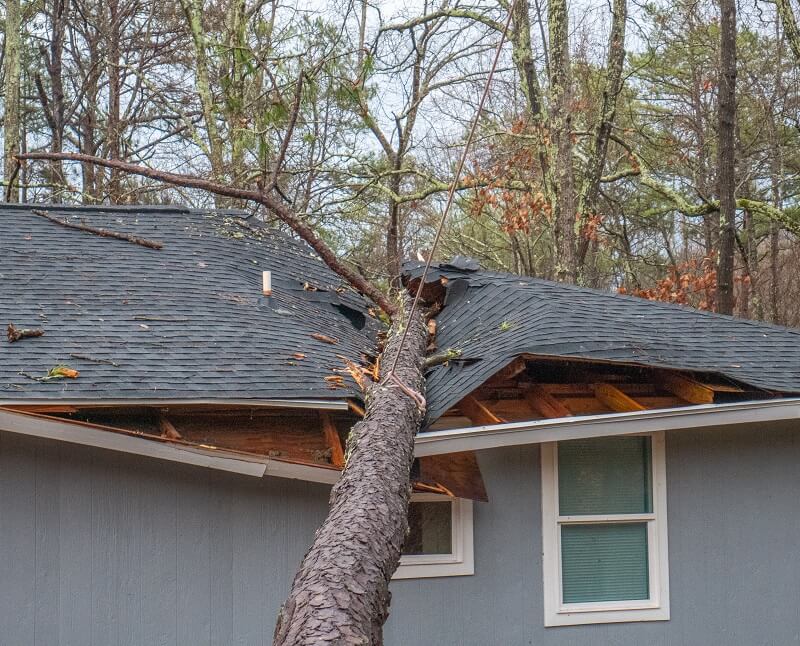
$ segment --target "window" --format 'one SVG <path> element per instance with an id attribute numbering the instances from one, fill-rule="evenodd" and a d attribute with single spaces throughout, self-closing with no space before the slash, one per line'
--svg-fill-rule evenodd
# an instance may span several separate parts
<path id="1" fill-rule="evenodd" d="M 666 505 L 666 482 L 663 432 L 657 434 L 572 440 L 542 445 L 542 511 L 545 626 L 553 626 L 669 619 Z"/>
<path id="2" fill-rule="evenodd" d="M 472 501 L 433 494 L 413 494 L 409 512 L 409 521 L 410 529 L 403 548 L 399 567 L 394 576 L 395 579 L 470 575 L 474 573 L 473 558 L 473 542 Z"/>

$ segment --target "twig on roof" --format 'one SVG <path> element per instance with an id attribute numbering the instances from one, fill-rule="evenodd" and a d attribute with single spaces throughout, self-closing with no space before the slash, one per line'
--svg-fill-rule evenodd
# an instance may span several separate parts
<path id="1" fill-rule="evenodd" d="M 28 329 L 26 328 L 17 328 L 13 323 L 9 323 L 7 329 L 7 334 L 8 342 L 11 343 L 18 341 L 25 338 L 32 338 L 44 335 L 44 330 L 39 328 Z"/>
<path id="2" fill-rule="evenodd" d="M 107 229 L 91 227 L 87 225 L 73 222 L 55 217 L 45 211 L 33 209 L 31 213 L 45 218 L 53 222 L 65 227 L 91 233 L 103 237 L 109 237 L 126 241 L 149 248 L 159 250 L 163 248 L 163 244 L 160 242 L 137 237 L 129 234 L 112 231 Z"/>
<path id="3" fill-rule="evenodd" d="M 109 359 L 104 359 L 76 353 L 72 353 L 69 355 L 73 358 L 97 363 L 106 364 L 110 365 L 114 367 L 118 367 L 121 365 Z"/>
<path id="4" fill-rule="evenodd" d="M 458 359 L 462 357 L 463 351 L 459 349 L 449 348 L 443 352 L 432 355 L 426 358 L 424 366 L 426 370 L 436 366 L 448 363 L 450 361 Z"/>

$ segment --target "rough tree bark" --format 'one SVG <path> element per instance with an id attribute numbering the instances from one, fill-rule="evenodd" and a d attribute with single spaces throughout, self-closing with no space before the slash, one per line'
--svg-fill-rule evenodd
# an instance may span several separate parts
<path id="1" fill-rule="evenodd" d="M 720 231 L 717 270 L 717 312 L 732 315 L 734 307 L 734 267 L 736 202 L 735 197 L 735 137 L 736 103 L 735 93 L 736 83 L 736 0 L 720 0 L 720 74 L 718 116 L 718 176 Z"/>
<path id="2" fill-rule="evenodd" d="M 408 325 L 408 335 L 395 369 L 397 380 L 415 392 L 423 392 L 422 368 L 427 334 L 423 318 L 418 312 L 409 320 L 409 304 L 407 299 L 404 318 L 398 316 L 382 356 L 381 382 L 371 385 L 367 394 L 365 418 L 353 427 L 348 443 L 346 468 L 332 492 L 330 512 L 304 559 L 287 600 L 281 610 L 275 632 L 274 646 L 315 646 L 321 644 L 337 644 L 378 646 L 382 643 L 382 627 L 388 615 L 390 596 L 388 585 L 399 562 L 401 547 L 408 529 L 407 512 L 411 492 L 410 471 L 413 460 L 414 437 L 420 425 L 422 413 L 414 399 L 385 374 L 397 355 L 403 326 Z"/>
<path id="3" fill-rule="evenodd" d="M 4 121 L 4 179 L 7 183 L 16 173 L 16 163 L 15 156 L 20 150 L 20 89 L 21 19 L 20 0 L 7 0 L 6 7 L 5 38 L 5 61 L 4 104 L 5 108 Z M 7 187 L 6 194 L 10 202 L 17 202 L 19 198 L 19 189 L 15 186 Z"/>

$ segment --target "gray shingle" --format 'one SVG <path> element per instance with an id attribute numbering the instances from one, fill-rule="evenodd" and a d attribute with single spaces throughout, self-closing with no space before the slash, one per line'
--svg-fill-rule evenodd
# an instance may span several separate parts
<path id="1" fill-rule="evenodd" d="M 437 347 L 462 349 L 462 360 L 433 368 L 427 376 L 428 422 L 432 422 L 520 354 L 613 361 L 655 367 L 714 373 L 766 390 L 793 393 L 800 392 L 800 331 L 637 298 L 530 278 L 483 271 L 443 264 L 432 269 L 428 279 L 448 278 L 446 305 L 437 318 Z M 423 268 L 416 262 L 406 265 L 406 277 L 420 277 Z"/>
<path id="2" fill-rule="evenodd" d="M 277 232 L 257 227 L 255 232 L 241 225 L 240 214 L 165 207 L 43 207 L 52 215 L 164 242 L 160 251 L 63 227 L 31 213 L 27 206 L 1 206 L 0 211 L 0 324 L 44 328 L 45 336 L 9 344 L 0 340 L 0 402 L 13 400 L 178 399 L 254 399 L 341 398 L 358 394 L 350 380 L 347 389 L 331 389 L 324 378 L 345 365 L 339 355 L 358 360 L 362 353 L 374 353 L 375 324 L 367 311 L 369 303 L 350 289 L 306 245 Z M 60 362 L 79 370 L 81 377 L 41 383 L 21 375 L 20 371 L 38 377 Z M 272 271 L 273 297 L 262 297 L 262 272 Z M 340 339 L 334 346 L 310 337 L 315 332 Z M 118 364 L 93 362 L 72 355 L 81 355 Z M 293 359 L 295 352 L 305 353 L 305 359 Z M 303 289 L 306 281 L 320 291 Z"/>

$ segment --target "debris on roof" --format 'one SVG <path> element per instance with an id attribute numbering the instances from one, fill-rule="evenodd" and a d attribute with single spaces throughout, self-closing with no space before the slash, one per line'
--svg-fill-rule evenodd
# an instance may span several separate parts
<path id="1" fill-rule="evenodd" d="M 341 366 L 340 354 L 353 357 L 374 354 L 378 323 L 369 313 L 372 304 L 348 287 L 304 243 L 260 225 L 241 212 L 196 210 L 173 207 L 47 207 L 48 218 L 31 214 L 36 209 L 25 205 L 1 205 L 0 210 L 0 320 L 17 322 L 16 331 L 40 329 L 44 337 L 0 346 L 0 405 L 5 401 L 58 399 L 64 401 L 200 399 L 344 399 L 361 396 L 361 390 L 347 374 L 339 376 L 333 392 L 327 379 L 333 366 Z M 50 368 L 66 364 L 80 373 L 80 379 L 48 379 Z M 115 238 L 165 242 L 160 250 L 116 242 Z M 263 297 L 263 271 L 270 269 L 272 296 Z M 87 235 L 87 229 L 119 234 L 113 236 Z M 287 356 L 304 358 L 287 365 Z M 334 341 L 319 342 L 313 335 Z"/>

